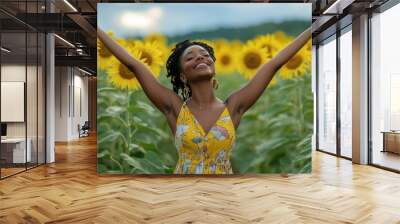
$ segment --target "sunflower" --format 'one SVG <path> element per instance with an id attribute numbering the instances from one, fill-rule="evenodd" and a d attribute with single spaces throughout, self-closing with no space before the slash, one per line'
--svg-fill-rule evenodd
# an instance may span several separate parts
<path id="1" fill-rule="evenodd" d="M 111 64 L 110 60 L 113 55 L 109 51 L 99 39 L 97 39 L 97 68 L 101 70 L 106 70 Z"/>
<path id="2" fill-rule="evenodd" d="M 214 51 L 218 51 L 220 49 L 224 47 L 227 47 L 229 44 L 227 40 L 225 39 L 216 39 L 212 41 L 214 45 L 215 46 Z"/>
<path id="3" fill-rule="evenodd" d="M 114 57 L 112 54 L 104 44 L 102 41 L 97 38 L 97 67 L 102 70 L 105 70 L 112 65 L 111 58 Z M 111 38 L 116 39 L 116 41 L 121 45 L 126 47 L 127 45 L 128 47 L 127 41 L 123 39 L 117 39 L 116 38 L 112 32 L 107 32 L 107 33 Z"/>
<path id="4" fill-rule="evenodd" d="M 165 65 L 166 65 L 168 57 L 169 57 L 175 47 L 176 43 L 172 43 L 172 44 L 166 46 L 166 49 L 162 52 L 163 56 L 162 57 L 163 61 L 162 64 Z"/>
<path id="5" fill-rule="evenodd" d="M 111 57 L 110 62 L 111 60 L 112 66 L 108 68 L 107 67 L 108 78 L 109 76 L 109 81 L 115 86 L 122 89 L 136 90 L 140 88 L 140 85 L 134 73 L 127 68 L 127 67 L 114 57 Z M 142 63 L 146 63 L 144 61 L 140 59 L 140 52 L 131 50 L 131 48 L 125 48 L 134 58 L 139 59 Z"/>
<path id="6" fill-rule="evenodd" d="M 98 55 L 97 63 L 97 67 L 102 70 L 106 70 L 110 65 L 110 59 L 112 56 L 112 54 L 107 48 L 102 41 L 97 38 L 97 57 Z M 112 37 L 114 37 L 113 33 L 112 32 L 108 32 L 106 33 Z"/>
<path id="7" fill-rule="evenodd" d="M 307 51 L 306 47 L 304 47 L 295 55 L 284 65 L 282 67 L 280 70 L 281 77 L 284 79 L 290 79 L 296 76 L 303 75 L 310 67 L 310 62 L 311 54 L 307 52 Z"/>
<path id="8" fill-rule="evenodd" d="M 101 40 L 97 38 L 97 52 L 100 57 L 107 58 L 111 56 L 112 54 L 107 48 Z"/>
<path id="9" fill-rule="evenodd" d="M 267 61 L 268 57 L 267 53 L 262 49 L 255 44 L 255 42 L 251 41 L 244 46 L 239 55 L 238 59 L 239 71 L 243 74 L 246 79 L 251 79 L 259 68 L 262 65 Z"/>
<path id="10" fill-rule="evenodd" d="M 151 33 L 144 38 L 144 42 L 147 43 L 149 43 L 154 45 L 157 47 L 154 49 L 158 49 L 161 53 L 161 56 L 162 62 L 165 62 L 167 59 L 169 55 L 169 51 L 167 44 L 167 38 L 161 34 L 159 33 Z"/>
<path id="11" fill-rule="evenodd" d="M 261 48 L 265 50 L 267 54 L 271 57 L 275 56 L 282 46 L 281 42 L 280 42 L 276 39 L 274 35 L 267 34 L 267 35 L 258 36 L 258 37 L 254 39 L 254 42 Z"/>
<path id="12" fill-rule="evenodd" d="M 162 52 L 158 49 L 158 45 L 154 43 L 145 42 L 141 42 L 137 41 L 133 49 L 139 51 L 140 53 L 140 59 L 147 65 L 148 65 L 153 74 L 157 77 L 160 75 L 161 66 L 163 62 L 162 56 Z"/>
<path id="13" fill-rule="evenodd" d="M 214 53 L 217 48 L 217 45 L 214 41 L 202 39 L 198 40 L 195 40 L 195 42 L 201 42 L 206 44 L 213 48 L 214 51 Z"/>
<path id="14" fill-rule="evenodd" d="M 215 63 L 218 74 L 230 74 L 234 72 L 236 67 L 235 68 L 237 58 L 235 53 L 233 49 L 229 46 L 227 45 L 225 46 L 221 46 L 215 53 L 216 58 L 216 62 Z"/>
<path id="15" fill-rule="evenodd" d="M 136 39 L 128 39 L 124 40 L 126 45 L 128 45 L 128 46 L 133 48 L 134 46 L 135 48 L 135 45 L 141 42 L 140 40 Z"/>
<path id="16" fill-rule="evenodd" d="M 236 52 L 240 52 L 241 48 L 242 50 L 242 45 L 243 45 L 241 41 L 239 40 L 234 40 L 229 43 L 229 44 L 232 50 L 234 50 Z"/>
<path id="17" fill-rule="evenodd" d="M 306 50 L 311 53 L 312 51 L 312 40 L 311 39 L 306 43 L 305 47 L 306 45 Z"/>
<path id="18" fill-rule="evenodd" d="M 307 53 L 305 53 L 307 57 L 306 58 L 306 64 L 310 65 L 309 66 L 309 68 L 311 68 L 312 60 L 312 40 L 310 39 L 303 48 L 306 48 L 303 50 Z"/>
<path id="19" fill-rule="evenodd" d="M 112 55 L 111 53 L 99 39 L 97 37 L 97 51 L 100 56 L 106 58 L 110 57 Z M 110 37 L 114 39 L 115 38 L 114 34 L 110 31 L 109 31 L 107 32 L 106 32 Z"/>
<path id="20" fill-rule="evenodd" d="M 162 65 L 166 65 L 167 60 L 172 51 L 173 47 L 172 49 L 171 46 L 166 45 L 165 47 L 159 49 L 161 53 L 161 57 L 162 61 L 161 63 Z"/>
<path id="21" fill-rule="evenodd" d="M 159 33 L 152 33 L 150 34 L 146 36 L 145 35 L 144 42 L 146 42 L 154 43 L 160 44 L 165 46 L 166 44 L 166 37 Z"/>
<path id="22" fill-rule="evenodd" d="M 278 42 L 280 42 L 282 46 L 285 46 L 286 45 L 293 40 L 293 37 L 289 36 L 285 33 L 281 31 L 277 31 L 279 32 L 276 32 L 272 34 Z"/>
<path id="23" fill-rule="evenodd" d="M 270 86 L 276 85 L 278 81 L 277 80 L 277 76 L 275 75 L 270 82 L 269 85 Z"/>

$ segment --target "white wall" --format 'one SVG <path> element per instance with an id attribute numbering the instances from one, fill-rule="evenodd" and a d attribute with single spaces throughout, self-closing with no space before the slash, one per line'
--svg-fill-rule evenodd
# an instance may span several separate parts
<path id="1" fill-rule="evenodd" d="M 80 72 L 76 76 L 76 71 L 75 69 L 74 82 L 75 89 L 74 94 L 75 105 L 72 111 L 76 111 L 73 113 L 72 126 L 71 135 L 75 137 L 78 137 L 78 130 L 77 128 L 78 124 L 83 125 L 85 121 L 88 121 L 88 80 L 87 76 L 83 77 Z"/>
<path id="2" fill-rule="evenodd" d="M 20 81 L 25 82 L 25 64 L 23 65 L 19 65 L 15 64 L 13 65 L 9 64 L 8 66 L 7 64 L 1 66 L 1 80 L 4 81 Z M 28 66 L 28 70 L 33 69 L 32 66 Z"/>
<path id="3" fill-rule="evenodd" d="M 55 67 L 55 141 L 68 141 L 68 126 L 69 128 L 68 121 L 69 114 L 68 112 L 69 106 L 68 102 L 69 98 L 68 94 L 69 90 L 68 91 L 70 81 L 69 70 L 67 67 Z"/>
<path id="4" fill-rule="evenodd" d="M 56 131 L 55 136 L 55 141 L 67 141 L 79 138 L 78 128 L 78 124 L 83 125 L 88 119 L 88 78 L 81 72 L 75 68 L 69 67 L 56 67 L 56 75 L 55 108 Z M 81 112 L 80 114 L 79 106 L 81 106 Z"/>

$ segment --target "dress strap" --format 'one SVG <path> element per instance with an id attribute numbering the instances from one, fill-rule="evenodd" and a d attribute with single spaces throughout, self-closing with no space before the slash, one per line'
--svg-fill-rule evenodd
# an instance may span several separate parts
<path id="1" fill-rule="evenodd" d="M 187 103 L 188 99 L 182 102 L 184 103 L 181 105 L 180 113 L 182 113 L 188 109 L 184 109 L 187 107 Z"/>
<path id="2" fill-rule="evenodd" d="M 184 100 L 182 105 L 185 105 L 186 107 L 187 103 L 187 101 L 191 98 L 187 98 L 189 99 Z"/>

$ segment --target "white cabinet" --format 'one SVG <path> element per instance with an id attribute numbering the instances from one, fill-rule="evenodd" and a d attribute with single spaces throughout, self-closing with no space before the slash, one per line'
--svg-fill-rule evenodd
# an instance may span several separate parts
<path id="1" fill-rule="evenodd" d="M 25 138 L 8 138 L 6 139 L 2 139 L 1 142 L 2 145 L 7 145 L 7 147 L 12 147 L 12 158 L 13 156 L 12 162 L 15 163 L 21 163 L 30 162 L 32 161 L 31 156 L 32 158 L 31 150 L 32 146 L 32 142 L 30 138 L 27 138 L 27 147 L 25 152 Z M 27 159 L 26 161 L 24 160 Z"/>

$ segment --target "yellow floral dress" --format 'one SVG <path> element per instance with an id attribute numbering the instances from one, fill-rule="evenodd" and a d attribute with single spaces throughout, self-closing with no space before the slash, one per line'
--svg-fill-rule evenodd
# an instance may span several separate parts
<path id="1" fill-rule="evenodd" d="M 179 157 L 177 164 L 174 171 L 174 174 L 233 174 L 230 162 L 230 157 L 235 141 L 235 129 L 228 110 L 226 106 L 220 116 L 208 133 L 205 132 L 200 124 L 184 102 L 178 116 L 175 137 L 175 144 L 178 151 Z"/>

